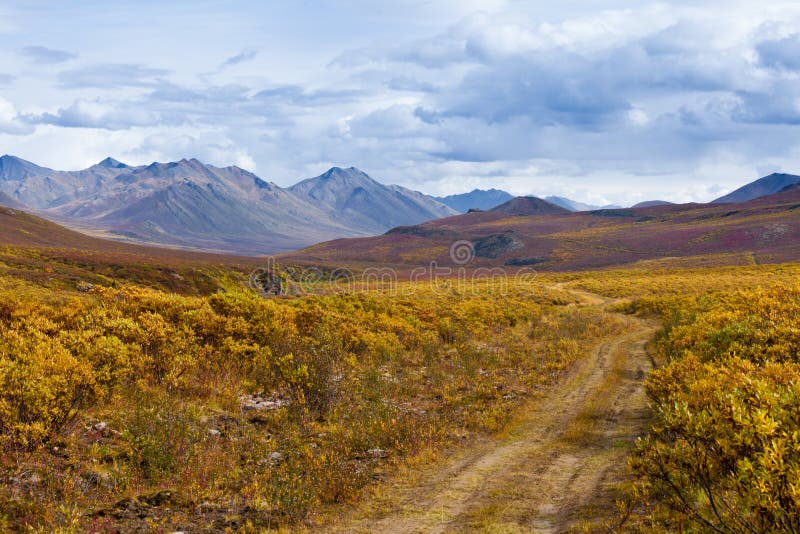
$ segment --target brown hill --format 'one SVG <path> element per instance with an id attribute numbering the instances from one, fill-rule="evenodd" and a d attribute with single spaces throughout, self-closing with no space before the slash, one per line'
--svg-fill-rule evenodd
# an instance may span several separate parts
<path id="1" fill-rule="evenodd" d="M 520 216 L 569 213 L 571 211 L 562 207 L 539 198 L 531 196 L 525 196 L 523 197 L 516 197 L 503 204 L 494 208 L 490 211 L 504 214 L 512 216 Z"/>
<path id="2" fill-rule="evenodd" d="M 458 241 L 468 241 L 474 249 L 472 266 L 512 266 L 535 265 L 537 270 L 577 270 L 626 265 L 644 261 L 696 258 L 714 256 L 720 262 L 780 262 L 800 260 L 800 189 L 793 188 L 787 191 L 741 204 L 690 204 L 621 209 L 609 209 L 575 213 L 563 212 L 519 216 L 513 206 L 510 214 L 499 210 L 471 213 L 393 230 L 382 236 L 358 239 L 346 239 L 323 243 L 283 257 L 283 261 L 341 266 L 362 265 L 425 266 L 434 261 L 441 265 L 455 265 L 450 256 L 450 247 Z"/>
<path id="3" fill-rule="evenodd" d="M 243 276 L 265 262 L 261 259 L 203 253 L 137 245 L 98 238 L 83 234 L 19 210 L 0 206 L 0 275 L 9 274 L 47 285 L 75 286 L 80 283 L 94 283 L 106 285 L 117 283 L 133 282 L 187 294 L 205 294 L 218 291 L 220 274 L 229 273 Z"/>

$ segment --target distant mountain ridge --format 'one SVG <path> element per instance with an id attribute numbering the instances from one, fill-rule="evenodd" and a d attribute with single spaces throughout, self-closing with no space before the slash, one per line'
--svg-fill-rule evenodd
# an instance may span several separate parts
<path id="1" fill-rule="evenodd" d="M 548 196 L 543 199 L 573 212 L 592 211 L 602 209 L 614 209 L 621 207 L 617 205 L 597 205 L 589 204 L 573 200 L 565 197 L 557 196 Z"/>
<path id="2" fill-rule="evenodd" d="M 293 188 L 284 189 L 236 166 L 220 168 L 192 159 L 131 167 L 110 157 L 81 171 L 58 171 L 42 167 L 13 156 L 2 156 L 0 162 L 0 204 L 13 202 L 27 206 L 40 215 L 63 223 L 103 232 L 110 236 L 135 241 L 247 254 L 264 254 L 291 250 L 333 238 L 376 235 L 398 225 L 411 225 L 457 213 L 431 197 L 399 186 L 382 185 L 357 169 L 332 168 L 323 175 L 302 182 Z"/>
<path id="3" fill-rule="evenodd" d="M 334 221 L 346 227 L 356 227 L 372 233 L 381 233 L 390 228 L 407 224 L 410 219 L 428 220 L 455 215 L 455 211 L 439 202 L 432 197 L 395 185 L 384 185 L 374 180 L 365 173 L 353 167 L 345 169 L 334 167 L 318 177 L 307 179 L 287 189 L 294 195 L 322 209 L 329 214 Z"/>
<path id="4" fill-rule="evenodd" d="M 432 220 L 450 217 L 471 209 L 514 216 L 541 215 L 557 216 L 566 212 L 594 212 L 599 210 L 612 217 L 611 206 L 598 207 L 561 197 L 515 197 L 496 188 L 437 198 L 396 185 L 384 185 L 358 169 L 334 167 L 317 177 L 306 179 L 288 188 L 282 188 L 238 167 L 215 167 L 193 159 L 137 166 L 131 166 L 109 157 L 86 169 L 75 171 L 58 171 L 12 156 L 0 156 L 0 205 L 29 210 L 59 223 L 123 240 L 251 255 L 285 252 L 336 238 L 378 235 L 397 227 L 408 227 Z M 800 184 L 800 175 L 772 174 L 744 186 L 714 202 L 742 202 L 774 194 Z M 670 205 L 664 201 L 650 201 L 637 204 L 636 208 Z"/>
<path id="5" fill-rule="evenodd" d="M 502 190 L 494 189 L 485 190 L 475 189 L 471 192 L 434 198 L 461 213 L 466 213 L 472 209 L 488 211 L 515 198 L 512 194 Z M 621 207 L 616 205 L 594 205 L 581 202 L 560 196 L 546 196 L 543 200 L 573 212 L 580 211 L 591 211 L 599 209 L 610 209 Z"/>
<path id="6" fill-rule="evenodd" d="M 730 203 L 745 202 L 757 198 L 777 193 L 789 186 L 800 183 L 800 176 L 796 175 L 781 173 L 773 173 L 748 184 L 728 194 L 716 199 L 711 203 Z"/>
<path id="7" fill-rule="evenodd" d="M 465 265 L 450 253 L 453 243 L 469 242 L 474 252 L 467 265 L 474 268 L 506 267 L 551 271 L 599 269 L 615 266 L 634 265 L 649 269 L 658 266 L 701 266 L 711 264 L 738 264 L 796 262 L 800 256 L 800 217 L 796 214 L 800 201 L 800 186 L 790 186 L 781 192 L 735 205 L 717 204 L 687 204 L 572 212 L 535 197 L 518 197 L 492 210 L 465 214 L 393 230 L 381 236 L 336 240 L 283 256 L 278 260 L 319 265 L 356 265 L 367 267 L 388 264 L 411 270 L 435 263 L 439 265 Z"/>
<path id="8" fill-rule="evenodd" d="M 472 209 L 489 210 L 510 200 L 515 197 L 506 191 L 495 189 L 483 190 L 479 189 L 475 189 L 467 193 L 450 195 L 443 197 L 434 197 L 440 202 L 461 213 L 465 213 Z"/>

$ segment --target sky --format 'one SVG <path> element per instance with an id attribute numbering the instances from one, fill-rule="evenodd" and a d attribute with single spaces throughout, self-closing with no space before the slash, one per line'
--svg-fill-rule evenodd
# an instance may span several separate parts
<path id="1" fill-rule="evenodd" d="M 596 204 L 631 204 L 643 200 L 708 201 L 770 172 L 800 172 L 800 2 L 779 0 L 683 2 L 612 1 L 418 0 L 170 1 L 0 1 L 0 150 L 61 171 L 84 168 L 110 156 L 132 165 L 194 157 L 217 166 L 238 165 L 284 187 L 334 166 L 357 166 L 383 183 L 395 183 L 438 196 L 494 187 L 520 195 L 558 195 Z"/>

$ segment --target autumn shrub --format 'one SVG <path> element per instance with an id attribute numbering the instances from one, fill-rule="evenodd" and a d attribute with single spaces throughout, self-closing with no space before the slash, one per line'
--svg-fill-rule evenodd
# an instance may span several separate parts
<path id="1" fill-rule="evenodd" d="M 674 316 L 668 330 L 659 338 L 658 350 L 670 363 L 651 374 L 645 385 L 657 418 L 649 435 L 640 441 L 630 462 L 636 475 L 636 491 L 642 501 L 655 503 L 652 513 L 674 523 L 681 521 L 698 529 L 721 532 L 800 532 L 800 307 L 800 287 L 779 287 L 768 290 L 758 289 L 719 295 L 704 300 L 687 299 L 685 314 Z"/>
<path id="2" fill-rule="evenodd" d="M 80 410 L 89 404 L 97 394 L 96 381 L 90 364 L 77 358 L 64 348 L 58 341 L 31 327 L 23 330 L 6 330 L 0 338 L 0 445 L 30 448 L 42 443 L 76 417 Z"/>
<path id="3" fill-rule="evenodd" d="M 118 519 L 117 505 L 169 488 L 187 499 L 261 527 L 293 525 L 322 506 L 353 501 L 379 470 L 389 470 L 421 453 L 456 446 L 467 435 L 499 431 L 535 390 L 554 381 L 600 339 L 623 328 L 622 321 L 598 310 L 586 313 L 580 307 L 555 305 L 550 290 L 529 284 L 510 285 L 507 293 L 438 292 L 421 283 L 403 297 L 374 291 L 267 300 L 242 287 L 204 297 L 179 295 L 137 286 L 97 287 L 90 293 L 51 291 L 16 282 L 12 294 L 0 292 L 0 479 L 7 480 L 31 472 L 47 482 L 31 486 L 0 486 L 0 503 L 21 501 L 6 518 L 13 529 L 55 530 L 76 519 L 84 530 L 108 520 L 108 531 L 145 529 L 137 519 Z M 148 528 L 171 523 L 171 517 L 154 506 L 147 510 Z M 197 512 L 174 505 L 169 514 Z"/>

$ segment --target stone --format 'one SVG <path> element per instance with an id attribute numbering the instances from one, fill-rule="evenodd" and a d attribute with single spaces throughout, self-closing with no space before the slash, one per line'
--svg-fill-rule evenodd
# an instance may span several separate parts
<path id="1" fill-rule="evenodd" d="M 385 450 L 378 448 L 372 448 L 367 451 L 367 456 L 371 457 L 372 458 L 385 458 L 389 455 L 388 454 Z"/>

